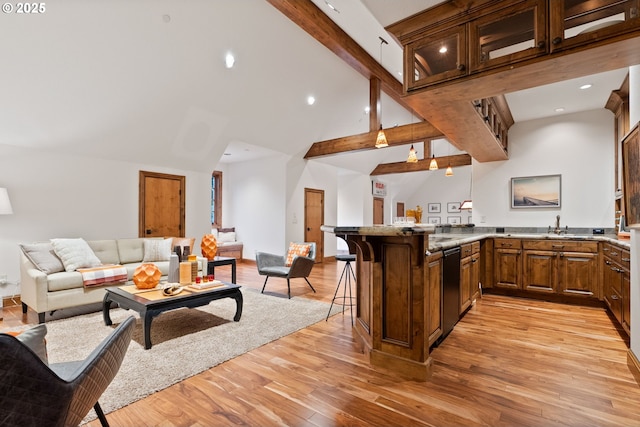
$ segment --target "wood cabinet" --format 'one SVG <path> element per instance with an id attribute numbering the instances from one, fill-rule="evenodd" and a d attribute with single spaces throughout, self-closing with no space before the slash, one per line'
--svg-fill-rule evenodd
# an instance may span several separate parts
<path id="1" fill-rule="evenodd" d="M 473 73 L 537 56 L 547 52 L 546 0 L 528 0 L 517 2 L 508 2 L 509 6 L 487 15 L 482 16 L 469 22 L 469 38 L 470 58 L 469 71 Z"/>
<path id="2" fill-rule="evenodd" d="M 638 0 L 551 0 L 549 6 L 550 52 L 555 52 L 591 43 L 596 41 L 638 30 L 640 23 L 638 16 Z"/>
<path id="3" fill-rule="evenodd" d="M 495 275 L 494 286 L 498 288 L 517 289 L 521 289 L 521 240 L 514 238 L 496 238 L 494 241 L 494 273 Z"/>
<path id="4" fill-rule="evenodd" d="M 602 270 L 603 292 L 603 299 L 616 319 L 617 319 L 625 331 L 630 335 L 630 250 L 608 243 L 603 243 L 602 250 Z"/>
<path id="5" fill-rule="evenodd" d="M 639 131 L 640 123 L 637 123 L 623 139 L 622 144 L 623 172 L 623 184 L 624 204 L 625 220 L 628 225 L 635 225 L 640 224 L 640 136 Z"/>
<path id="6" fill-rule="evenodd" d="M 528 291 L 546 293 L 588 297 L 598 297 L 598 242 L 557 239 L 559 240 L 526 240 L 522 241 L 523 253 L 523 289 Z"/>
<path id="7" fill-rule="evenodd" d="M 461 245 L 460 280 L 460 298 L 459 313 L 463 314 L 479 296 L 480 260 L 480 242 L 474 242 Z"/>
<path id="8" fill-rule="evenodd" d="M 409 92 L 453 79 L 469 76 L 496 68 L 512 69 L 514 64 L 537 58 L 544 59 L 565 55 L 571 48 L 615 42 L 628 38 L 637 37 L 640 23 L 637 0 L 461 0 L 444 2 L 388 26 L 387 30 L 399 40 L 404 49 L 404 62 L 405 90 Z"/>
<path id="9" fill-rule="evenodd" d="M 439 251 L 425 257 L 425 262 L 426 266 L 425 270 L 426 278 L 426 282 L 428 286 L 428 305 L 429 309 L 428 314 L 429 315 L 427 329 L 428 327 L 428 341 L 430 348 L 442 334 L 442 282 L 443 272 L 442 268 L 443 264 L 442 260 L 443 256 L 443 252 Z"/>

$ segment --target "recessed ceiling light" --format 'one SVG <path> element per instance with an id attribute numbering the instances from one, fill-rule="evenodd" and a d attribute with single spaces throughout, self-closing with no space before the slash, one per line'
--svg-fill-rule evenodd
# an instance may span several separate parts
<path id="1" fill-rule="evenodd" d="M 558 107 L 557 109 L 556 107 L 554 111 L 557 112 L 563 112 L 565 109 L 562 107 Z"/>
<path id="2" fill-rule="evenodd" d="M 446 46 L 442 46 L 439 50 L 440 53 L 442 54 L 447 52 L 447 48 Z"/>
<path id="3" fill-rule="evenodd" d="M 312 105 L 314 104 L 316 100 L 314 96 L 311 95 L 307 97 L 307 103 L 308 105 Z"/>
<path id="4" fill-rule="evenodd" d="M 580 86 L 580 89 L 584 90 L 585 89 L 591 88 L 592 86 L 592 84 L 584 84 Z"/>
<path id="5" fill-rule="evenodd" d="M 233 67 L 235 62 L 235 58 L 233 54 L 230 52 L 228 52 L 225 57 L 225 62 L 226 68 L 230 68 L 229 69 Z"/>
<path id="6" fill-rule="evenodd" d="M 329 8 L 337 13 L 340 13 L 338 9 L 327 0 L 325 0 L 325 3 Z"/>
<path id="7" fill-rule="evenodd" d="M 232 154 L 230 153 L 226 152 L 222 154 L 225 156 L 229 156 Z"/>

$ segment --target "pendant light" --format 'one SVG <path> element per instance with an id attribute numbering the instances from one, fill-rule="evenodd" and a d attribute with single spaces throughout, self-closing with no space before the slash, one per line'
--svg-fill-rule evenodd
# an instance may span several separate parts
<path id="1" fill-rule="evenodd" d="M 447 169 L 446 167 L 445 175 L 446 177 L 450 177 L 453 176 L 453 171 L 451 167 L 450 162 L 449 163 Z M 451 150 L 449 150 L 449 156 L 451 156 Z M 449 143 L 449 148 L 451 148 L 451 146 Z"/>
<path id="2" fill-rule="evenodd" d="M 380 128 L 377 137 L 375 145 L 376 148 L 381 148 L 389 146 L 387 141 L 386 136 L 382 127 L 380 124 Z"/>
<path id="3" fill-rule="evenodd" d="M 433 171 L 434 170 L 438 170 L 438 164 L 435 158 L 435 154 L 433 154 L 433 141 L 430 141 L 430 150 L 432 153 L 432 158 L 429 165 L 429 170 Z"/>
<path id="4" fill-rule="evenodd" d="M 416 153 L 416 151 L 414 148 L 413 143 L 410 148 L 408 157 L 406 161 L 408 163 L 417 163 L 418 161 Z"/>
<path id="5" fill-rule="evenodd" d="M 383 148 L 388 146 L 388 142 L 382 126 L 382 124 L 380 124 L 380 128 L 378 133 L 377 136 L 375 146 L 377 148 Z M 384 44 L 388 44 L 386 40 L 381 37 L 379 37 L 380 41 L 381 41 L 380 46 L 380 65 L 382 65 L 382 45 Z M 378 103 L 381 105 L 381 99 L 378 99 Z M 380 108 L 381 111 L 381 106 Z"/>

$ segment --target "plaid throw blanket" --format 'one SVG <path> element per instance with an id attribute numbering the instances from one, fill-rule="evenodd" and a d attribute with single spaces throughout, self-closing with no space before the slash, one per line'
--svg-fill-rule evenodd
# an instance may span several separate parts
<path id="1" fill-rule="evenodd" d="M 115 283 L 126 282 L 127 278 L 127 272 L 125 267 L 121 265 L 108 264 L 90 268 L 79 268 L 76 270 L 82 274 L 83 282 L 84 287 L 92 287 Z"/>

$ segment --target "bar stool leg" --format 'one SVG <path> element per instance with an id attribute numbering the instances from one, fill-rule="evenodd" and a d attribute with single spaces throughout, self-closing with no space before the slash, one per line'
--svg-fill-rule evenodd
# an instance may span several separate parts
<path id="1" fill-rule="evenodd" d="M 355 274 L 350 261 L 345 261 L 346 263 L 341 275 L 333 297 L 329 311 L 325 320 L 327 321 L 332 309 L 334 304 L 341 304 L 335 301 L 341 297 L 337 297 L 341 284 L 343 285 L 343 293 L 342 298 L 341 296 L 344 316 L 344 307 L 349 306 L 351 321 L 353 327 L 353 298 L 351 284 L 351 278 L 353 277 L 354 283 L 356 280 Z M 347 298 L 347 288 L 348 287 L 349 295 Z"/>

